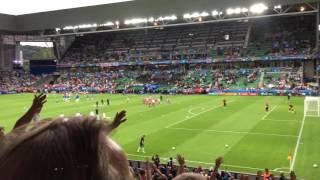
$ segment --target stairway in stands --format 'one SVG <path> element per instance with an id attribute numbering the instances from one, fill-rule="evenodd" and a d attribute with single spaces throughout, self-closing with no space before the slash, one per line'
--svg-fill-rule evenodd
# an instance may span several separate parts
<path id="1" fill-rule="evenodd" d="M 44 86 L 42 85 L 48 84 L 52 84 L 58 79 L 60 75 L 58 74 L 49 74 L 51 75 L 47 75 L 41 78 L 33 85 L 36 88 L 40 88 Z"/>

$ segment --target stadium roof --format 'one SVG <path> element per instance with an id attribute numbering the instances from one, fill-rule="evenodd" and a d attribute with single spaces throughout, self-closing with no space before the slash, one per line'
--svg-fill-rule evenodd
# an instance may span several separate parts
<path id="1" fill-rule="evenodd" d="M 80 0 L 82 1 L 76 0 L 53 0 L 55 1 L 49 0 L 29 0 L 25 1 L 17 0 L 12 0 L 8 1 L 5 1 L 1 3 L 0 9 L 0 13 L 4 14 L 13 15 L 22 15 L 35 13 L 53 11 L 58 10 L 62 10 L 74 8 L 93 6 L 100 5 L 117 3 L 122 2 L 131 1 L 133 0 Z"/>
<path id="2" fill-rule="evenodd" d="M 0 15 L 0 29 L 4 30 L 21 31 L 26 31 L 46 29 L 90 23 L 105 23 L 109 21 L 118 21 L 122 22 L 126 19 L 141 17 L 153 17 L 166 16 L 174 14 L 181 16 L 186 13 L 200 11 L 200 12 L 205 11 L 219 10 L 224 11 L 228 8 L 243 7 L 249 7 L 254 4 L 259 3 L 263 3 L 270 7 L 281 4 L 282 5 L 294 4 L 308 2 L 314 2 L 317 0 L 133 0 L 129 1 L 121 0 L 113 0 L 114 3 L 108 4 L 107 0 L 88 0 L 91 4 L 82 3 L 78 4 L 75 4 L 76 0 L 65 0 L 62 2 L 59 0 L 54 1 L 34 0 L 27 1 L 22 3 L 20 0 L 11 0 L 10 6 L 5 6 L 1 5 L 0 12 L 15 14 L 25 14 L 16 16 L 10 15 Z M 25 8 L 28 4 L 29 3 L 37 9 L 31 9 Z M 19 5 L 23 6 L 26 11 L 19 11 Z M 62 9 L 61 8 L 65 10 L 48 11 L 49 10 Z M 47 5 L 55 8 L 48 9 Z M 40 13 L 26 14 L 33 12 L 38 12 Z M 47 11 L 49 12 L 40 12 L 42 11 Z M 116 1 L 121 3 L 115 3 Z M 81 2 L 86 2 L 82 0 Z M 17 9 L 17 11 L 12 10 Z"/>

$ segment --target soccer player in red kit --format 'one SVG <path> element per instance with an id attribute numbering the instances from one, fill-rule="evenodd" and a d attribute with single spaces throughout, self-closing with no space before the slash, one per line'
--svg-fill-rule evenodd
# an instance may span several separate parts
<path id="1" fill-rule="evenodd" d="M 227 100 L 225 99 L 223 99 L 223 106 L 226 107 L 227 105 Z"/>

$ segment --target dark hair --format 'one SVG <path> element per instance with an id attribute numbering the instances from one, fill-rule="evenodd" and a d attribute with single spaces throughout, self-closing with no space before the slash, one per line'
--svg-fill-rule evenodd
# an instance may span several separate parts
<path id="1" fill-rule="evenodd" d="M 119 147 L 107 136 L 106 127 L 109 125 L 103 121 L 99 121 L 93 117 L 75 117 L 68 119 L 64 119 L 60 118 L 52 121 L 38 123 L 16 136 L 8 136 L 10 142 L 0 156 L 0 169 L 1 179 L 10 180 L 92 180 L 121 179 L 131 179 L 128 163 L 126 157 Z"/>

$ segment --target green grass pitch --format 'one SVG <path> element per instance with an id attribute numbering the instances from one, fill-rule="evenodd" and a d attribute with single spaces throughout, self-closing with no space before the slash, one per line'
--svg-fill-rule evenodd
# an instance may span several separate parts
<path id="1" fill-rule="evenodd" d="M 73 98 L 70 102 L 62 102 L 62 95 L 49 94 L 47 102 L 41 114 L 41 118 L 58 117 L 61 113 L 70 116 L 79 113 L 88 115 L 95 107 L 95 101 L 110 98 L 111 106 L 100 107 L 100 113 L 106 113 L 107 117 L 113 117 L 117 111 L 126 110 L 128 121 L 111 135 L 126 151 L 129 159 L 142 160 L 157 153 L 163 158 L 175 157 L 177 153 L 184 155 L 189 166 L 201 165 L 205 167 L 210 167 L 217 156 L 223 156 L 225 160 L 222 169 L 236 171 L 254 173 L 267 167 L 277 175 L 282 171 L 288 173 L 290 165 L 287 157 L 289 152 L 296 157 L 294 161 L 294 168 L 299 178 L 310 180 L 320 180 L 320 168 L 314 168 L 312 164 L 320 164 L 320 118 L 303 117 L 303 97 L 293 97 L 292 101 L 296 110 L 295 114 L 288 112 L 288 102 L 286 97 L 230 97 L 196 95 L 184 96 L 180 95 L 163 97 L 171 99 L 171 104 L 164 102 L 154 108 L 150 108 L 142 104 L 142 99 L 148 96 L 140 95 L 129 95 L 130 101 L 126 101 L 126 96 L 105 94 L 93 95 L 93 100 L 87 101 L 84 95 L 79 102 L 75 102 Z M 19 94 L 15 95 L 0 95 L 0 125 L 4 126 L 8 132 L 12 127 L 15 121 L 25 112 L 32 102 L 33 94 Z M 145 145 L 146 154 L 136 153 L 141 134 L 146 134 Z M 267 101 L 270 105 L 269 113 L 264 112 L 264 106 Z M 229 102 L 226 108 L 221 106 L 224 98 Z M 158 98 L 159 95 L 152 95 Z M 294 153 L 297 148 L 297 154 Z"/>

